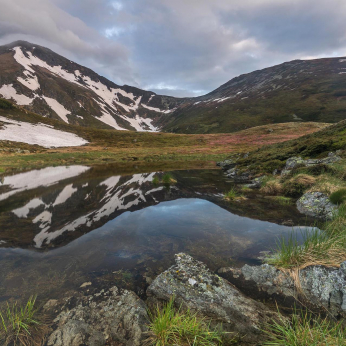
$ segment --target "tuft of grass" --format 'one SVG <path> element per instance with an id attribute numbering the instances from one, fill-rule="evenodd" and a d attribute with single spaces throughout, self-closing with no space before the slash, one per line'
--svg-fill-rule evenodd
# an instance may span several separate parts
<path id="1" fill-rule="evenodd" d="M 291 320 L 284 318 L 279 312 L 279 319 L 276 321 L 274 320 L 268 324 L 265 331 L 269 339 L 264 345 L 279 346 L 320 346 L 324 345 L 337 346 L 346 345 L 346 331 L 341 321 L 339 322 L 330 321 L 325 318 L 323 319 L 319 317 L 315 318 L 306 311 L 299 315 L 295 313 L 292 316 Z"/>
<path id="2" fill-rule="evenodd" d="M 299 174 L 284 182 L 283 187 L 284 194 L 287 196 L 296 197 L 302 196 L 304 192 L 316 182 L 316 177 L 305 174 Z"/>
<path id="3" fill-rule="evenodd" d="M 277 195 L 282 193 L 283 189 L 282 185 L 279 181 L 275 179 L 270 179 L 272 180 L 267 180 L 262 186 L 260 190 L 263 193 L 269 195 Z"/>
<path id="4" fill-rule="evenodd" d="M 212 329 L 205 319 L 199 318 L 196 313 L 192 313 L 189 309 L 184 313 L 179 310 L 181 309 L 175 310 L 174 305 L 174 298 L 171 298 L 169 302 L 161 309 L 158 306 L 154 315 L 149 311 L 150 322 L 149 327 L 148 337 L 146 341 L 147 346 L 174 346 L 178 345 L 183 346 L 215 346 L 222 345 L 223 333 L 217 329 Z"/>
<path id="5" fill-rule="evenodd" d="M 160 181 L 158 177 L 156 176 L 154 176 L 153 180 L 152 178 L 152 183 L 155 185 L 159 185 Z"/>
<path id="6" fill-rule="evenodd" d="M 330 199 L 332 203 L 337 204 L 341 204 L 346 201 L 346 188 L 342 188 L 334 192 L 330 195 Z"/>
<path id="7" fill-rule="evenodd" d="M 166 185 L 173 184 L 177 182 L 171 175 L 172 174 L 167 173 L 163 175 L 162 179 L 162 183 Z"/>
<path id="8" fill-rule="evenodd" d="M 276 252 L 264 260 L 269 264 L 275 265 L 280 268 L 301 268 L 312 265 L 339 266 L 342 262 L 346 260 L 346 206 L 342 205 L 334 216 L 333 220 L 326 223 L 323 230 L 313 228 L 302 233 L 303 239 L 302 244 L 299 244 L 296 232 L 292 232 L 288 240 L 282 239 L 278 241 Z"/>
<path id="9" fill-rule="evenodd" d="M 47 330 L 47 326 L 40 322 L 37 316 L 37 310 L 35 307 L 36 297 L 30 297 L 25 306 L 19 306 L 17 302 L 12 305 L 7 304 L 5 311 L 0 311 L 0 340 L 4 346 L 39 346 L 43 344 Z"/>
<path id="10" fill-rule="evenodd" d="M 275 196 L 275 200 L 281 205 L 288 205 L 292 204 L 292 199 L 288 197 L 282 196 Z"/>
<path id="11" fill-rule="evenodd" d="M 237 198 L 241 197 L 241 196 L 238 192 L 233 186 L 228 192 L 224 194 L 224 199 L 229 200 L 233 200 Z"/>

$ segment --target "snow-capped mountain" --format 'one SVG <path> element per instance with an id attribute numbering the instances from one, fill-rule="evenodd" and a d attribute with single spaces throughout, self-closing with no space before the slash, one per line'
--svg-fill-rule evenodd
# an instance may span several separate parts
<path id="1" fill-rule="evenodd" d="M 166 116 L 175 109 L 182 99 L 157 95 L 155 93 L 128 86 L 119 86 L 94 72 L 63 57 L 46 48 L 21 41 L 17 41 L 5 46 L 0 47 L 0 97 L 10 99 L 20 106 L 44 116 L 61 120 L 67 123 L 102 128 L 113 128 L 119 130 L 158 131 L 160 118 Z"/>

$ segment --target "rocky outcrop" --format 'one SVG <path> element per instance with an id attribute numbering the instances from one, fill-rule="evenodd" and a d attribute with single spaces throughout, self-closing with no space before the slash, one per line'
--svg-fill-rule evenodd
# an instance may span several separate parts
<path id="1" fill-rule="evenodd" d="M 261 330 L 264 323 L 276 315 L 262 304 L 246 297 L 237 289 L 227 281 L 215 274 L 209 271 L 203 263 L 195 260 L 190 256 L 181 252 L 175 256 L 176 264 L 158 276 L 149 287 L 147 291 L 149 305 L 154 306 L 159 303 L 168 301 L 174 296 L 176 306 L 186 309 L 190 309 L 198 313 L 205 318 L 212 319 L 214 324 L 222 324 L 223 329 L 228 332 L 235 333 L 241 336 L 243 341 L 248 343 L 260 341 L 262 337 Z M 230 335 L 234 338 L 234 334 Z"/>
<path id="2" fill-rule="evenodd" d="M 236 162 L 235 161 L 231 159 L 226 159 L 228 160 L 221 161 L 216 163 L 216 165 L 220 167 L 224 170 L 226 171 L 235 167 L 236 166 Z"/>
<path id="3" fill-rule="evenodd" d="M 312 266 L 302 269 L 299 273 L 298 280 L 294 281 L 290 275 L 281 271 L 270 265 L 266 264 L 259 266 L 252 266 L 246 265 L 240 269 L 230 268 L 221 268 L 218 273 L 232 283 L 246 294 L 255 299 L 269 299 L 275 301 L 284 306 L 292 307 L 294 303 L 306 305 L 320 312 L 330 312 L 333 316 L 337 317 L 346 315 L 346 262 L 343 262 L 339 268 L 328 268 L 321 266 Z"/>
<path id="4" fill-rule="evenodd" d="M 138 298 L 135 293 L 125 290 L 121 290 L 116 287 L 113 287 L 108 290 L 102 290 L 96 294 L 87 295 L 77 298 L 73 297 L 66 299 L 64 304 L 59 310 L 61 311 L 54 321 L 54 330 L 48 339 L 47 346 L 78 346 L 82 345 L 95 346 L 99 346 L 106 345 L 107 342 L 113 342 L 118 345 L 131 346 L 137 346 L 142 345 L 144 334 L 147 330 L 148 317 L 146 307 L 143 301 Z M 55 304 L 48 304 L 47 309 L 52 309 Z"/>
<path id="5" fill-rule="evenodd" d="M 322 164 L 326 165 L 334 163 L 339 161 L 342 157 L 338 156 L 339 152 L 333 153 L 335 152 L 330 152 L 326 158 L 320 159 L 309 159 L 305 160 L 300 157 L 292 157 L 288 159 L 287 159 L 285 168 L 282 170 L 281 175 L 283 176 L 289 174 L 294 168 L 301 167 L 309 167 L 317 165 L 322 165 Z"/>
<path id="6" fill-rule="evenodd" d="M 322 219 L 331 219 L 336 212 L 337 208 L 330 200 L 327 195 L 320 192 L 306 192 L 297 202 L 297 207 L 300 212 L 306 215 Z"/>

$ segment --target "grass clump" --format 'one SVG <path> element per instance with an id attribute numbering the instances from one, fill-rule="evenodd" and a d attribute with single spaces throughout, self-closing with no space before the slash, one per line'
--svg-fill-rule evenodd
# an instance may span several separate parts
<path id="1" fill-rule="evenodd" d="M 169 173 L 167 173 L 162 176 L 162 183 L 166 185 L 173 184 L 177 182 Z"/>
<path id="2" fill-rule="evenodd" d="M 315 184 L 316 180 L 316 178 L 312 176 L 305 174 L 299 174 L 295 176 L 284 182 L 283 187 L 284 194 L 287 196 L 294 197 L 298 197 L 302 195 L 307 189 Z"/>
<path id="3" fill-rule="evenodd" d="M 225 200 L 229 200 L 229 201 L 237 199 L 242 197 L 241 193 L 240 195 L 239 193 L 233 186 L 229 191 L 224 194 L 224 198 Z"/>
<path id="4" fill-rule="evenodd" d="M 222 332 L 216 329 L 212 329 L 208 323 L 203 319 L 198 318 L 196 313 L 193 313 L 188 310 L 184 313 L 179 310 L 174 310 L 174 299 L 172 298 L 161 310 L 158 306 L 155 314 L 149 313 L 150 318 L 149 333 L 148 331 L 149 336 L 146 341 L 146 346 L 168 346 L 172 345 L 187 346 L 215 346 L 222 345 Z"/>
<path id="5" fill-rule="evenodd" d="M 264 181 L 260 190 L 263 193 L 269 195 L 278 195 L 282 193 L 283 191 L 283 187 L 282 185 L 277 179 L 273 178 L 265 181 Z"/>
<path id="6" fill-rule="evenodd" d="M 266 332 L 270 339 L 264 345 L 279 346 L 320 346 L 324 345 L 337 346 L 346 345 L 346 332 L 341 322 L 332 322 L 327 319 L 315 318 L 307 312 L 303 312 L 301 315 L 293 314 L 291 320 L 285 318 L 279 313 L 279 321 L 274 321 L 268 324 Z"/>
<path id="7" fill-rule="evenodd" d="M 19 306 L 17 302 L 12 305 L 7 304 L 5 311 L 0 311 L 0 340 L 4 346 L 12 345 L 15 346 L 39 346 L 43 344 L 45 335 L 47 331 L 47 327 L 42 323 L 39 320 L 37 316 L 37 309 L 35 308 L 36 298 L 31 296 L 24 307 Z"/>
<path id="8" fill-rule="evenodd" d="M 303 243 L 298 242 L 298 234 L 293 232 L 287 240 L 283 238 L 278 241 L 277 251 L 272 255 L 268 257 L 265 261 L 280 268 L 301 268 L 312 265 L 339 266 L 341 262 L 346 261 L 346 206 L 342 204 L 332 220 L 326 223 L 323 231 L 315 228 L 302 232 Z"/>
<path id="9" fill-rule="evenodd" d="M 0 98 L 0 109 L 8 110 L 10 109 L 14 109 L 15 107 L 10 101 Z"/>
<path id="10" fill-rule="evenodd" d="M 341 204 L 346 201 L 346 188 L 342 188 L 334 192 L 330 195 L 330 199 L 332 203 L 337 204 Z"/>
<path id="11" fill-rule="evenodd" d="M 157 176 L 153 176 L 155 177 L 152 179 L 152 184 L 155 185 L 159 185 L 160 183 L 160 181 L 158 177 Z"/>

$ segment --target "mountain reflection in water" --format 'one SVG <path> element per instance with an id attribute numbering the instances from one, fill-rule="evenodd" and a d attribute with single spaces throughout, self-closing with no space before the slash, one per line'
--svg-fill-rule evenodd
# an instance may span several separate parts
<path id="1" fill-rule="evenodd" d="M 194 170 L 169 172 L 177 182 L 171 186 L 155 185 L 152 181 L 155 176 L 162 178 L 163 172 L 139 173 L 128 176 L 114 175 L 110 172 L 91 169 L 81 166 L 47 168 L 5 178 L 0 186 L 0 263 L 2 267 L 0 274 L 0 298 L 19 295 L 24 291 L 50 296 L 59 295 L 68 288 L 75 288 L 82 283 L 92 279 L 114 281 L 117 285 L 133 289 L 144 288 L 148 281 L 171 265 L 175 253 L 184 251 L 207 263 L 213 269 L 228 265 L 240 265 L 244 263 L 258 263 L 259 252 L 273 248 L 279 236 L 289 236 L 292 227 L 277 224 L 288 220 L 295 225 L 303 225 L 311 222 L 300 215 L 293 206 L 278 206 L 275 202 L 253 194 L 247 200 L 230 203 L 223 200 L 223 193 L 231 188 L 232 183 L 227 181 L 219 170 Z"/>

